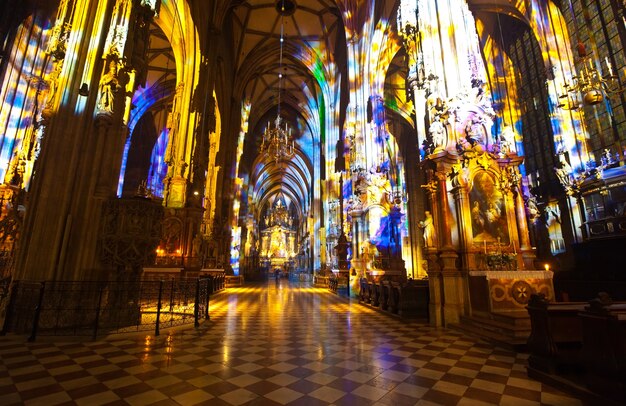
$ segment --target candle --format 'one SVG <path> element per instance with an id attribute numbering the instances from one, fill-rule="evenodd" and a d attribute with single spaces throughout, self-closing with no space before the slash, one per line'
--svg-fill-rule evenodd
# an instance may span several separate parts
<path id="1" fill-rule="evenodd" d="M 605 61 L 609 72 L 609 76 L 613 76 L 612 67 L 610 62 L 609 61 L 608 57 L 605 57 Z"/>
<path id="2" fill-rule="evenodd" d="M 484 253 L 487 254 L 487 249 L 486 240 L 483 241 L 484 245 Z"/>

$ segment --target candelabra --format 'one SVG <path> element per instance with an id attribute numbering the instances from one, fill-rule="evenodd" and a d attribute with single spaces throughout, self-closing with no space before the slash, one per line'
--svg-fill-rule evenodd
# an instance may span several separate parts
<path id="1" fill-rule="evenodd" d="M 397 186 L 393 188 L 392 196 L 393 198 L 393 202 L 395 206 L 400 207 L 406 200 L 406 196 L 404 192 L 400 186 Z"/>
<path id="2" fill-rule="evenodd" d="M 282 70 L 284 34 L 284 17 L 287 10 L 285 0 L 282 0 L 280 4 L 281 23 L 280 40 L 280 48 L 278 82 L 278 94 L 277 115 L 273 128 L 268 124 L 264 131 L 260 153 L 263 154 L 268 161 L 273 161 L 277 164 L 284 160 L 288 160 L 294 156 L 294 142 L 291 136 L 291 130 L 286 122 L 282 128 L 281 125 L 282 121 L 281 114 L 281 101 L 283 69 Z"/>
<path id="3" fill-rule="evenodd" d="M 282 119 L 279 114 L 274 123 L 274 127 L 271 127 L 269 122 L 264 132 L 260 152 L 270 161 L 281 162 L 279 161 L 288 160 L 294 156 L 294 142 L 291 138 L 291 130 L 285 122 L 281 127 Z"/>
<path id="4" fill-rule="evenodd" d="M 609 98 L 616 94 L 623 92 L 625 89 L 621 87 L 618 76 L 614 72 L 608 57 L 604 58 L 608 74 L 603 76 L 602 71 L 595 66 L 592 56 L 588 54 L 583 43 L 579 42 L 577 46 L 577 51 L 581 64 L 581 68 L 578 75 L 573 77 L 573 83 L 566 83 L 564 87 L 565 93 L 559 96 L 560 102 L 558 107 L 568 110 L 577 110 L 586 105 L 592 106 L 601 103 L 605 97 Z"/>

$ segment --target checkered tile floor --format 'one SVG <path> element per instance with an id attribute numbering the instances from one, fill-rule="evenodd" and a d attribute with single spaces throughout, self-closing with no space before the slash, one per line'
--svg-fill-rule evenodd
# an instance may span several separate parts
<path id="1" fill-rule="evenodd" d="M 286 405 L 475 405 L 490 404 L 513 405 L 581 405 L 579 401 L 546 385 L 528 378 L 525 370 L 526 356 L 498 348 L 474 338 L 451 331 L 399 320 L 337 297 L 326 290 L 292 284 L 282 280 L 280 287 L 273 283 L 231 288 L 215 296 L 211 304 L 211 320 L 198 329 L 187 328 L 158 336 L 113 336 L 101 341 L 70 342 L 57 338 L 26 344 L 23 337 L 0 337 L 0 405 L 19 404 L 52 406 L 56 404 L 100 405 L 104 404 L 159 405 Z"/>

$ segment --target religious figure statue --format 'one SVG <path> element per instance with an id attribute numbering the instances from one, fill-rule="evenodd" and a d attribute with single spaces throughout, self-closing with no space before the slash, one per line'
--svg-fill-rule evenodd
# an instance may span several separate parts
<path id="1" fill-rule="evenodd" d="M 470 144 L 476 143 L 484 145 L 485 143 L 485 130 L 481 121 L 479 117 L 474 117 L 469 121 L 468 121 L 465 128 L 466 138 Z"/>
<path id="2" fill-rule="evenodd" d="M 180 177 L 184 178 L 185 176 L 186 170 L 188 166 L 187 162 L 181 159 L 178 164 L 179 172 L 180 173 Z"/>
<path id="3" fill-rule="evenodd" d="M 602 166 L 608 166 L 614 163 L 615 162 L 612 156 L 611 152 L 609 148 L 605 148 L 602 153 L 601 158 L 601 162 Z"/>
<path id="4" fill-rule="evenodd" d="M 99 94 L 100 96 L 97 107 L 102 112 L 112 113 L 115 94 L 119 88 L 119 84 L 117 68 L 117 64 L 115 60 L 111 60 L 109 63 L 109 71 L 103 75 L 100 81 L 99 88 Z"/>
<path id="5" fill-rule="evenodd" d="M 565 158 L 565 154 L 561 152 L 558 154 L 559 158 L 559 168 L 554 168 L 556 174 L 559 181 L 563 187 L 567 188 L 571 185 L 572 181 L 571 177 L 572 169 L 571 167 Z"/>
<path id="6" fill-rule="evenodd" d="M 515 133 L 512 128 L 508 126 L 504 126 L 502 132 L 500 136 L 500 151 L 504 154 L 511 153 L 515 153 Z"/>
<path id="7" fill-rule="evenodd" d="M 445 128 L 442 122 L 438 120 L 432 122 L 429 128 L 429 133 L 436 151 L 446 147 L 445 146 Z"/>
<path id="8" fill-rule="evenodd" d="M 435 232 L 432 215 L 429 211 L 425 211 L 425 219 L 419 223 L 419 227 L 423 229 L 423 236 L 426 248 L 435 246 L 434 242 Z"/>
<path id="9" fill-rule="evenodd" d="M 46 81 L 48 87 L 47 91 L 45 95 L 45 100 L 42 115 L 45 119 L 50 118 L 55 102 L 57 92 L 59 77 L 61 72 L 62 66 L 62 62 L 57 60 L 53 61 L 53 68 Z"/>
<path id="10" fill-rule="evenodd" d="M 197 232 L 192 242 L 192 255 L 193 257 L 197 257 L 201 256 L 202 244 L 203 240 L 201 234 L 202 233 Z"/>
<path id="11" fill-rule="evenodd" d="M 528 218 L 533 223 L 541 216 L 541 212 L 538 206 L 536 197 L 534 196 L 530 196 L 525 199 Z"/>

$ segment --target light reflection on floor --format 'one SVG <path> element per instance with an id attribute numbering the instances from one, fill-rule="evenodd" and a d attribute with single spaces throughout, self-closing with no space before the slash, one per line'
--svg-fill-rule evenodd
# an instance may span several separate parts
<path id="1" fill-rule="evenodd" d="M 449 330 L 432 328 L 423 324 L 405 322 L 336 296 L 325 289 L 281 280 L 277 287 L 274 281 L 231 288 L 212 297 L 210 305 L 210 320 L 197 329 L 185 328 L 163 333 L 159 336 L 114 336 L 102 341 L 78 343 L 45 342 L 30 344 L 16 338 L 0 339 L 0 404 L 53 404 L 67 402 L 75 404 L 146 404 L 271 405 L 282 404 L 305 405 L 347 405 L 482 404 L 582 404 L 576 400 L 547 386 L 527 378 L 525 370 L 526 356 L 501 349 Z"/>

